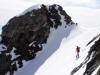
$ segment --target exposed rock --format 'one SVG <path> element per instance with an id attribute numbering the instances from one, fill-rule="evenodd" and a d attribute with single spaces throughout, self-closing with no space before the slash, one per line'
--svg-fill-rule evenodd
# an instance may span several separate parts
<path id="1" fill-rule="evenodd" d="M 8 72 L 10 72 L 10 75 L 13 75 L 14 71 L 17 71 L 17 69 L 23 67 L 23 60 L 26 61 L 27 61 L 31 60 L 35 58 L 37 52 L 42 50 L 43 46 L 41 45 L 47 43 L 48 38 L 50 33 L 50 29 L 53 28 L 57 29 L 58 27 L 62 25 L 61 20 L 61 16 L 65 17 L 64 18 L 63 20 L 65 21 L 66 25 L 71 24 L 73 23 L 70 16 L 65 12 L 61 6 L 55 4 L 53 5 L 48 6 L 44 5 L 41 5 L 40 8 L 34 9 L 33 9 L 30 11 L 28 11 L 23 14 L 19 16 L 16 16 L 10 20 L 9 21 L 2 29 L 2 31 L 1 38 L 2 36 L 1 45 L 5 45 L 4 46 L 7 48 L 3 48 L 3 46 L 2 47 L 3 50 L 0 52 L 0 75 L 4 75 Z"/>
<path id="2" fill-rule="evenodd" d="M 96 75 L 100 75 L 100 67 L 99 69 Z"/>
<path id="3" fill-rule="evenodd" d="M 92 72 L 96 70 L 96 69 L 100 64 L 100 37 L 99 40 L 95 42 L 95 43 L 91 48 L 89 52 L 90 55 L 93 51 L 94 53 L 91 60 L 88 62 L 85 73 L 83 74 L 86 75 L 84 74 L 91 75 Z"/>
<path id="4" fill-rule="evenodd" d="M 100 36 L 100 34 L 99 34 L 96 36 L 89 42 L 88 43 L 86 46 L 88 46 L 90 44 Z"/>
<path id="5" fill-rule="evenodd" d="M 83 66 L 84 65 L 89 61 L 90 57 L 88 55 L 85 60 L 78 66 L 73 69 L 70 75 L 74 75 L 79 69 L 80 71 L 81 66 L 82 68 Z"/>

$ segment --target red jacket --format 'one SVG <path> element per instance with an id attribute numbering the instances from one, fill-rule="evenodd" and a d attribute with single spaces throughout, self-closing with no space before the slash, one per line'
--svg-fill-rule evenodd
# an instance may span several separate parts
<path id="1" fill-rule="evenodd" d="M 77 47 L 77 51 L 79 54 L 80 51 L 80 47 Z"/>

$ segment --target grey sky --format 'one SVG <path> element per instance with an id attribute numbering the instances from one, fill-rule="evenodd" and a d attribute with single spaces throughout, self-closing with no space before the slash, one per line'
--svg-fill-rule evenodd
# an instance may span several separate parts
<path id="1" fill-rule="evenodd" d="M 42 4 L 40 3 L 45 4 L 55 4 L 53 3 L 58 4 L 59 4 L 63 6 L 79 6 L 83 7 L 96 8 L 100 8 L 100 4 L 99 6 L 100 2 L 99 0 L 26 0 L 24 1 L 29 1 L 34 3 L 37 4 Z"/>

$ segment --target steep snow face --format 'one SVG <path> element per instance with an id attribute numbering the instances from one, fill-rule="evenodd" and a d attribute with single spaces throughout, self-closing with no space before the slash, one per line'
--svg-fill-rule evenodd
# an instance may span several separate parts
<path id="1" fill-rule="evenodd" d="M 100 11 L 100 10 L 95 9 L 93 10 L 94 9 L 82 8 L 80 10 L 80 7 L 78 8 L 73 7 L 72 9 L 77 11 L 78 10 L 80 11 L 77 13 L 73 13 L 73 15 L 71 11 L 70 15 L 72 15 L 72 18 L 77 22 L 79 19 L 79 27 L 82 29 L 87 30 L 88 35 L 87 36 L 86 35 L 84 39 L 89 36 L 92 35 L 94 36 L 91 37 L 89 37 L 91 38 L 87 40 L 91 40 L 100 33 L 100 28 L 99 24 L 100 24 L 99 20 L 97 20 L 97 18 L 100 19 L 100 15 L 99 17 L 98 15 Z M 83 66 L 79 71 L 74 74 L 76 75 L 81 75 L 85 72 L 87 64 L 92 58 L 91 55 L 89 61 L 85 64 Z M 96 41 L 100 38 L 98 36 L 98 38 L 94 40 L 95 41 L 88 46 L 84 48 L 87 50 L 87 52 L 85 53 L 84 54 L 83 56 L 86 58 L 86 57 L 88 55 L 88 52 L 90 49 L 90 48 L 95 42 Z M 80 60 L 80 64 L 84 61 L 86 60 L 82 60 L 81 62 Z M 87 53 L 87 55 L 85 56 L 86 53 Z M 88 33 L 91 32 L 91 34 Z M 86 43 L 85 41 L 84 43 Z M 77 66 L 79 66 L 78 64 Z M 85 13 L 82 13 L 83 12 Z"/>
<path id="2" fill-rule="evenodd" d="M 69 13 L 72 17 L 72 19 L 76 22 L 78 22 L 78 27 L 75 28 L 68 37 L 66 40 L 65 37 L 62 41 L 60 46 L 58 50 L 47 60 L 46 61 L 37 71 L 35 74 L 36 75 L 70 75 L 71 71 L 76 67 L 82 63 L 88 54 L 88 52 L 90 49 L 90 48 L 94 43 L 94 42 L 90 44 L 90 45 L 86 47 L 86 45 L 92 38 L 100 33 L 100 29 L 99 25 L 100 23 L 99 19 L 97 20 L 96 18 L 100 18 L 99 14 L 100 12 L 100 10 L 94 10 L 86 8 L 70 7 L 66 7 L 68 8 L 65 8 L 68 13 L 69 11 L 68 15 Z M 86 63 L 79 71 L 74 74 L 77 75 L 83 75 L 83 72 L 84 74 L 86 67 Z M 77 45 L 81 47 L 80 54 L 79 53 L 80 57 L 79 59 L 76 59 L 76 47 Z M 96 41 L 98 39 L 97 37 Z M 96 17 L 97 16 L 99 17 Z"/>
<path id="3" fill-rule="evenodd" d="M 88 52 L 90 48 L 94 43 L 94 42 L 90 45 L 87 47 L 85 47 L 88 42 L 95 36 L 98 34 L 99 34 L 100 30 L 99 32 L 99 27 L 95 27 L 99 25 L 97 24 L 100 24 L 98 20 L 95 21 L 97 15 L 100 19 L 100 16 L 98 16 L 99 10 L 95 10 L 95 11 L 91 9 L 80 8 L 76 7 L 77 8 L 73 7 L 68 7 L 66 8 L 65 8 L 67 12 L 69 12 L 68 14 L 72 15 L 72 19 L 77 22 L 78 22 L 78 27 L 75 27 L 73 31 L 72 29 L 70 36 L 63 38 L 63 40 L 61 41 L 59 41 L 58 37 L 62 37 L 61 38 L 66 35 L 67 32 L 69 35 L 69 31 L 66 32 L 63 28 L 62 30 L 63 27 L 57 29 L 59 30 L 55 31 L 55 29 L 51 29 L 50 39 L 49 37 L 48 41 L 48 45 L 44 45 L 44 48 L 42 52 L 40 53 L 38 53 L 38 55 L 35 60 L 31 61 L 27 66 L 25 66 L 23 70 L 16 73 L 16 75 L 28 75 L 26 74 L 35 75 L 70 75 L 71 71 L 76 67 L 83 61 L 84 61 L 84 60 L 88 54 Z M 77 45 L 81 47 L 80 58 L 78 59 L 76 59 L 76 52 L 75 50 Z M 85 71 L 86 67 L 86 63 L 77 73 L 74 74 L 77 75 L 82 75 Z M 73 28 L 69 27 L 68 26 L 69 30 Z M 40 63 L 39 59 L 43 59 L 42 60 Z M 92 18 L 90 18 L 92 14 L 93 14 Z M 53 53 L 51 56 L 50 53 L 51 53 L 53 52 Z M 60 33 L 61 34 L 56 34 L 56 33 Z M 48 57 L 48 59 L 45 58 Z M 38 63 L 38 65 L 35 64 Z M 58 32 L 61 31 L 63 32 Z M 90 13 L 91 11 L 91 15 Z M 45 63 L 44 61 L 45 59 Z M 28 72 L 25 72 L 26 71 Z"/>
<path id="4" fill-rule="evenodd" d="M 96 33 L 94 33 L 91 31 L 83 31 L 82 33 L 82 29 L 81 29 L 78 27 L 76 27 L 71 33 L 69 37 L 67 39 L 63 39 L 63 41 L 62 41 L 59 49 L 45 62 L 38 70 L 35 74 L 36 75 L 41 75 L 39 74 L 48 75 L 50 74 L 54 75 L 52 74 L 57 75 L 70 75 L 71 71 L 83 61 L 84 61 L 84 60 L 88 54 L 89 49 L 91 46 L 86 47 L 84 46 L 88 43 L 89 39 L 93 37 L 94 36 L 95 36 Z M 76 52 L 75 50 L 77 45 L 81 47 L 81 51 L 79 55 L 80 55 L 80 58 L 78 59 L 76 59 Z M 85 67 L 83 67 L 76 73 L 74 74 L 77 75 L 82 75 L 84 73 L 86 65 L 83 66 Z M 89 35 L 90 34 L 91 34 L 93 35 Z M 74 40 L 73 38 L 74 36 Z"/>

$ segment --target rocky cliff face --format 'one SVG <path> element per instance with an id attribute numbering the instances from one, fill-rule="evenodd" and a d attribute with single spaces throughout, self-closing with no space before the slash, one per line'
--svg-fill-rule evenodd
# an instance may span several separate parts
<path id="1" fill-rule="evenodd" d="M 98 66 L 99 68 L 100 62 L 100 37 L 99 40 L 95 42 L 95 43 L 91 48 L 89 52 L 89 55 L 93 54 L 92 57 L 92 58 L 87 64 L 86 71 L 85 69 L 84 75 L 87 74 L 87 75 L 91 75 L 97 68 Z M 100 71 L 99 69 L 96 75 L 100 75 Z"/>
<path id="2" fill-rule="evenodd" d="M 66 28 L 68 24 L 73 24 L 73 23 L 70 16 L 65 12 L 61 6 L 55 4 L 50 6 L 42 5 L 38 7 L 40 8 L 31 8 L 31 10 L 29 10 L 25 11 L 22 15 L 13 17 L 14 18 L 10 19 L 8 23 L 2 28 L 2 32 L 1 37 L 2 38 L 0 42 L 1 43 L 0 46 L 1 47 L 0 54 L 0 75 L 4 75 L 8 72 L 10 72 L 10 75 L 13 75 L 14 71 L 16 71 L 20 68 L 23 67 L 23 61 L 27 61 L 31 60 L 35 58 L 37 52 L 42 50 L 43 47 L 42 44 L 46 44 L 50 33 L 50 29 L 52 28 L 56 29 L 62 25 L 61 19 L 66 23 L 65 28 Z M 63 19 L 61 18 L 62 15 L 65 18 Z"/>

